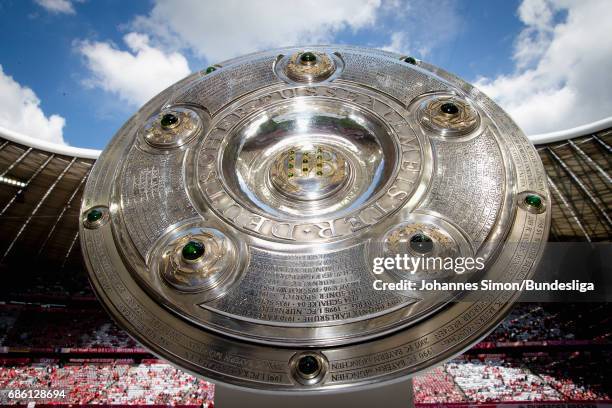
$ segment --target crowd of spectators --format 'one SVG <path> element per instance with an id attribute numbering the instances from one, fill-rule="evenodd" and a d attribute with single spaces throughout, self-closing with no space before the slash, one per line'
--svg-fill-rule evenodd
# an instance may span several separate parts
<path id="1" fill-rule="evenodd" d="M 14 326 L 17 316 L 13 313 L 9 311 L 0 311 L 0 345 L 3 345 L 6 337 L 8 333 Z"/>
<path id="2" fill-rule="evenodd" d="M 414 395 L 415 401 L 421 403 L 446 403 L 465 402 L 467 400 L 465 395 L 455 382 L 452 376 L 446 371 L 444 366 L 438 366 L 431 370 L 418 376 L 414 377 L 413 381 Z"/>
<path id="3" fill-rule="evenodd" d="M 577 351 L 569 353 L 535 353 L 523 356 L 523 360 L 528 367 L 567 398 L 571 400 L 609 400 L 612 396 L 612 368 L 609 363 L 612 362 L 612 352 L 600 352 Z"/>
<path id="4" fill-rule="evenodd" d="M 7 282 L 0 289 L 0 296 L 6 299 L 14 298 L 22 300 L 28 298 L 51 297 L 62 299 L 68 299 L 72 297 L 80 297 L 85 296 L 94 298 L 94 295 L 86 275 L 85 271 L 56 271 L 47 269 L 44 273 L 28 273 L 13 275 L 7 278 Z"/>
<path id="5" fill-rule="evenodd" d="M 7 310 L 0 314 L 0 327 L 4 328 L 0 338 L 0 346 L 15 347 L 48 348 L 60 347 L 93 348 L 131 348 L 138 347 L 137 343 L 122 330 L 117 327 L 102 310 L 77 310 L 57 308 L 35 308 L 20 310 Z"/>
<path id="6" fill-rule="evenodd" d="M 497 327 L 495 331 L 488 336 L 487 340 L 503 342 L 547 340 L 574 339 L 574 333 L 565 333 L 561 320 L 557 316 L 544 309 L 541 304 L 535 304 L 517 303 L 504 321 Z"/>
<path id="7" fill-rule="evenodd" d="M 556 355 L 545 353 L 533 353 L 513 358 L 503 354 L 459 357 L 414 378 L 415 403 L 460 403 L 526 401 L 580 401 L 609 400 L 609 368 L 601 369 L 601 358 L 610 358 L 610 353 L 595 356 L 588 353 L 573 353 L 569 355 Z M 83 404 L 202 405 L 214 399 L 214 385 L 196 378 L 160 361 L 152 361 L 136 364 L 117 359 L 113 362 L 93 363 L 39 363 L 3 366 L 0 370 L 0 389 L 17 389 L 38 388 L 66 390 L 66 397 L 53 401 L 65 404 Z"/>
<path id="8" fill-rule="evenodd" d="M 214 398 L 214 385 L 198 379 L 164 363 L 142 364 L 111 364 L 107 363 L 93 364 L 44 364 L 4 367 L 0 371 L 0 387 L 4 389 L 49 389 L 66 390 L 65 396 L 56 398 L 48 402 L 67 404 L 103 404 L 176 405 L 208 405 Z M 28 402 L 12 399 L 9 403 L 22 403 Z M 0 400 L 0 403 L 7 403 L 9 400 Z M 6 392 L 0 398 L 7 398 Z"/>
<path id="9" fill-rule="evenodd" d="M 153 364 L 149 365 L 141 365 L 129 369 L 122 378 L 107 389 L 98 402 L 153 404 L 173 404 L 196 403 L 200 405 L 203 401 L 214 398 L 214 386 L 181 371 L 177 370 L 166 364 Z"/>
<path id="10" fill-rule="evenodd" d="M 497 344 L 509 342 L 541 342 L 543 347 L 540 352 L 532 348 L 507 354 L 476 355 L 476 350 L 414 378 L 415 401 L 419 403 L 530 401 L 609 400 L 612 395 L 610 381 L 612 369 L 606 362 L 612 361 L 612 353 L 604 351 L 575 351 L 569 352 L 547 351 L 546 341 L 568 340 L 610 341 L 611 337 L 610 322 L 612 307 L 607 304 L 535 304 L 519 303 L 497 329 L 483 341 Z M 138 364 L 117 360 L 111 363 L 61 363 L 57 359 L 21 365 L 17 364 L 0 366 L 0 389 L 22 388 L 65 388 L 69 395 L 60 403 L 81 404 L 105 403 L 122 404 L 205 404 L 213 398 L 214 387 L 164 363 Z M 86 309 L 57 305 L 25 304 L 6 304 L 0 304 L 0 346 L 23 348 L 135 349 L 140 346 L 112 322 L 104 311 L 96 305 Z M 498 349 L 506 353 L 507 347 Z"/>
<path id="11" fill-rule="evenodd" d="M 496 355 L 464 356 L 451 361 L 414 379 L 415 401 L 419 403 L 493 402 L 514 401 L 579 401 L 610 400 L 612 369 L 608 367 L 602 367 L 602 361 L 611 361 L 611 353 L 593 355 L 582 352 L 574 352 L 569 355 L 565 353 L 534 353 L 512 357 L 501 354 Z"/>
<path id="12" fill-rule="evenodd" d="M 563 400 L 563 396 L 542 379 L 523 367 L 514 365 L 501 356 L 488 356 L 482 359 L 474 358 L 462 360 L 455 360 L 446 364 L 445 368 L 470 401 L 481 402 L 506 401 L 541 401 L 552 400 L 556 401 Z"/>
<path id="13" fill-rule="evenodd" d="M 599 303 L 595 304 L 583 303 L 517 303 L 503 322 L 489 335 L 485 341 L 503 342 L 531 341 L 570 340 L 580 339 L 589 340 L 602 340 L 612 338 L 612 330 L 610 325 L 612 316 L 612 303 Z"/>

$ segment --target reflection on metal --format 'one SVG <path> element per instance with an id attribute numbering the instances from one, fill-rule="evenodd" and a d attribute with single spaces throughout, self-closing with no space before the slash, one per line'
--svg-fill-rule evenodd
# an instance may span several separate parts
<path id="1" fill-rule="evenodd" d="M 121 325 L 146 346 L 180 366 L 211 379 L 253 389 L 296 393 L 329 392 L 395 381 L 449 358 L 479 339 L 503 318 L 518 292 L 434 292 L 415 289 L 375 290 L 374 285 L 413 281 L 464 282 L 478 278 L 517 281 L 533 274 L 550 227 L 551 202 L 545 173 L 535 149 L 499 107 L 467 83 L 426 62 L 406 63 L 398 54 L 352 47 L 285 48 L 234 59 L 190 76 L 148 102 L 113 139 L 89 175 L 81 208 L 80 243 L 94 289 Z M 455 273 L 435 266 L 411 273 L 395 268 L 374 273 L 375 259 L 403 254 L 484 258 L 485 270 Z M 177 112 L 190 111 L 197 127 L 182 128 Z M 90 211 L 104 207 L 104 214 Z"/>
<path id="2" fill-rule="evenodd" d="M 310 84 L 320 82 L 329 82 L 337 77 L 342 71 L 344 67 L 344 62 L 339 53 L 330 53 L 313 50 L 299 50 L 287 55 L 279 54 L 278 60 L 275 64 L 275 72 L 278 77 L 290 83 L 306 83 Z"/>
<path id="3" fill-rule="evenodd" d="M 15 236 L 2 256 L 2 261 L 9 254 L 15 243 L 19 238 L 26 228 L 32 219 L 36 214 L 49 195 L 55 188 L 59 182 L 64 176 L 76 161 L 77 159 L 75 156 L 64 169 L 57 177 L 47 190 L 29 216 L 25 221 Z"/>
<path id="4" fill-rule="evenodd" d="M 335 69 L 335 65 L 332 59 L 324 53 L 306 51 L 294 53 L 290 58 L 285 70 L 288 77 L 297 81 L 304 82 L 312 82 L 328 78 L 332 74 Z"/>
<path id="5" fill-rule="evenodd" d="M 480 123 L 480 117 L 477 111 L 472 107 L 470 103 L 460 98 L 453 94 L 435 94 L 430 96 L 423 98 L 419 111 L 418 116 L 421 123 L 442 136 L 452 136 L 470 134 Z"/>
<path id="6" fill-rule="evenodd" d="M 197 113 L 193 110 L 188 108 L 176 107 L 177 108 L 164 110 L 149 118 L 142 131 L 143 137 L 146 142 L 153 147 L 165 149 L 177 148 L 189 142 L 201 129 L 201 120 Z"/>

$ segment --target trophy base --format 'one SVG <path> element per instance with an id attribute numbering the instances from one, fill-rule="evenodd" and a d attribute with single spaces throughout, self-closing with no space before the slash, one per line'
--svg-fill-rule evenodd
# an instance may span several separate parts
<path id="1" fill-rule="evenodd" d="M 413 388 L 411 378 L 393 384 L 363 390 L 323 394 L 315 393 L 300 395 L 294 395 L 254 392 L 218 384 L 215 385 L 215 408 L 242 408 L 246 406 L 250 408 L 284 408 L 288 407 L 295 408 L 336 408 L 340 407 L 363 408 L 370 408 L 384 405 L 385 408 L 414 408 L 414 402 Z"/>

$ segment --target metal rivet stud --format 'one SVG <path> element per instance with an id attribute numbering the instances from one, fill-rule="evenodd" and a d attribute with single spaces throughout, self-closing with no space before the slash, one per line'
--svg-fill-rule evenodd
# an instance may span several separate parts
<path id="1" fill-rule="evenodd" d="M 109 219 L 107 207 L 97 206 L 90 209 L 83 213 L 82 217 L 82 221 L 85 228 L 90 229 L 96 229 L 105 224 Z"/>
<path id="2" fill-rule="evenodd" d="M 212 73 L 212 72 L 216 71 L 217 68 L 213 66 L 210 66 L 206 68 L 205 73 L 208 74 Z"/>
<path id="3" fill-rule="evenodd" d="M 533 194 L 530 194 L 526 195 L 524 200 L 525 204 L 536 209 L 540 209 L 542 206 L 542 199 L 540 196 Z"/>
<path id="4" fill-rule="evenodd" d="M 519 194 L 517 198 L 517 202 L 520 208 L 532 214 L 541 214 L 546 212 L 547 203 L 544 197 L 538 193 L 531 191 L 527 191 Z"/>
<path id="5" fill-rule="evenodd" d="M 316 376 L 320 372 L 321 368 L 320 364 L 317 358 L 311 355 L 305 355 L 299 359 L 297 365 L 298 373 L 305 378 L 311 378 Z"/>
<path id="6" fill-rule="evenodd" d="M 317 58 L 315 54 L 311 52 L 305 52 L 301 54 L 300 59 L 301 63 L 306 64 L 312 64 L 316 62 Z"/>
<path id="7" fill-rule="evenodd" d="M 182 249 L 182 256 L 185 260 L 190 261 L 194 261 L 200 258 L 204 255 L 205 249 L 204 245 L 201 241 L 192 240 L 187 242 Z"/>
<path id="8" fill-rule="evenodd" d="M 98 209 L 91 209 L 87 214 L 87 220 L 89 223 L 93 223 L 101 219 L 103 215 L 102 211 L 101 211 Z"/>
<path id="9" fill-rule="evenodd" d="M 433 248 L 433 243 L 430 237 L 422 233 L 418 233 L 413 235 L 410 239 L 410 248 L 416 252 L 421 253 L 426 253 L 430 252 Z"/>
<path id="10" fill-rule="evenodd" d="M 162 116 L 162 117 L 160 121 L 161 126 L 166 129 L 169 129 L 177 126 L 179 122 L 179 117 L 172 113 L 167 113 Z"/>
<path id="11" fill-rule="evenodd" d="M 459 109 L 456 104 L 455 104 L 451 102 L 443 103 L 440 107 L 440 109 L 443 113 L 453 115 L 457 114 L 459 111 Z"/>

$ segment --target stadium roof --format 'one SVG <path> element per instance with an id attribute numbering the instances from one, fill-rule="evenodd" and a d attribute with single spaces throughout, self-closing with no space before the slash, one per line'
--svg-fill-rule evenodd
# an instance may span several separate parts
<path id="1" fill-rule="evenodd" d="M 56 145 L 0 128 L 0 226 L 0 269 L 10 268 L 11 273 L 16 273 L 30 265 L 42 265 L 46 268 L 68 270 L 82 267 L 78 234 L 79 210 L 83 186 L 100 151 Z M 551 241 L 608 241 L 612 235 L 612 221 L 610 217 L 610 204 L 612 197 L 612 184 L 610 176 L 610 158 L 612 139 L 612 118 L 565 131 L 532 136 L 547 171 L 552 201 Z"/>

